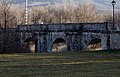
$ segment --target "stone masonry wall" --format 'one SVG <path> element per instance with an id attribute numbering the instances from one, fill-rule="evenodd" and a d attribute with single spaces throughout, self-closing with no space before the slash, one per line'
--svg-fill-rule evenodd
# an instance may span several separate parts
<path id="1" fill-rule="evenodd" d="M 111 34 L 110 37 L 110 48 L 112 49 L 119 50 L 120 48 L 120 34 Z"/>

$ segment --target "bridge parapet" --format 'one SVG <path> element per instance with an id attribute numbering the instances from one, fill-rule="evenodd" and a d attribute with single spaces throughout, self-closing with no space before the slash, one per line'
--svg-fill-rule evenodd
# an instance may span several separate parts
<path id="1" fill-rule="evenodd" d="M 73 31 L 88 30 L 107 30 L 107 29 L 106 25 L 107 27 L 106 23 L 64 23 L 66 24 L 62 23 L 60 24 L 43 24 L 29 25 L 19 25 L 18 28 L 19 31 L 28 31 L 26 30 L 31 31 L 52 31 L 56 32 L 63 31 L 61 32 L 68 31 Z"/>

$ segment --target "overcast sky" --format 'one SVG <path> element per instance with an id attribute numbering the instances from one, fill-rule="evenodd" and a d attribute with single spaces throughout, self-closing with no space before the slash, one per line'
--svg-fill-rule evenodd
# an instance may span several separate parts
<path id="1" fill-rule="evenodd" d="M 40 2 L 45 3 L 52 2 L 52 3 L 56 2 L 57 3 L 62 3 L 75 4 L 87 3 L 94 4 L 97 8 L 102 9 L 111 9 L 112 5 L 112 3 L 111 5 L 112 0 L 28 0 L 29 4 L 30 4 L 34 3 L 35 5 L 35 3 L 38 4 L 40 3 L 38 2 L 42 3 Z M 15 3 L 22 4 L 24 4 L 25 0 L 11 0 Z M 116 6 L 117 8 L 120 7 L 120 0 L 115 0 L 116 2 Z"/>

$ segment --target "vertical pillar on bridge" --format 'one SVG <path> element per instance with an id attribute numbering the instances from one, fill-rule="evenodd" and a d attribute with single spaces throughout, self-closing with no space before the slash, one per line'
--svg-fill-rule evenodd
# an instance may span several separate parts
<path id="1" fill-rule="evenodd" d="M 23 47 L 25 45 L 23 45 L 26 39 L 25 34 L 25 32 L 21 32 L 20 35 L 20 43 L 22 44 L 19 44 Z"/>
<path id="2" fill-rule="evenodd" d="M 72 38 L 70 34 L 66 31 L 64 32 L 66 36 L 68 46 L 67 44 L 67 51 L 71 51 L 71 42 Z"/>
<path id="3" fill-rule="evenodd" d="M 80 36 L 80 50 L 81 52 L 83 47 L 81 46 L 83 46 L 82 43 L 82 39 L 83 35 L 82 37 L 83 29 L 84 25 L 82 23 L 81 26 L 79 30 L 79 33 L 78 33 Z"/>
<path id="4" fill-rule="evenodd" d="M 36 52 L 46 52 L 47 50 L 47 42 L 46 35 L 43 33 L 38 33 L 37 36 L 37 49 L 38 51 Z"/>
<path id="5" fill-rule="evenodd" d="M 108 50 L 112 49 L 110 47 L 110 34 L 108 22 L 104 23 L 106 24 L 106 28 L 107 36 L 107 50 Z"/>
<path id="6" fill-rule="evenodd" d="M 67 51 L 71 51 L 71 47 L 70 38 L 68 34 L 66 32 L 66 37 L 68 41 L 68 46 Z"/>
<path id="7" fill-rule="evenodd" d="M 23 38 L 23 33 L 21 31 L 20 36 L 20 43 L 23 44 L 24 43 Z"/>
<path id="8" fill-rule="evenodd" d="M 37 47 L 36 48 L 38 53 L 40 50 L 40 38 L 38 33 L 37 35 L 37 39 L 36 44 L 37 42 Z"/>
<path id="9" fill-rule="evenodd" d="M 110 36 L 111 35 L 107 34 L 107 50 L 110 50 Z"/>

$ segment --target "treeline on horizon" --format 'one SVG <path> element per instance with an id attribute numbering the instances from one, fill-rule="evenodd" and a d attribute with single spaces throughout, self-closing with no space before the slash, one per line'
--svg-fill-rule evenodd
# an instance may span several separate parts
<path id="1" fill-rule="evenodd" d="M 31 24 L 38 24 L 42 22 L 45 23 L 84 23 L 101 22 L 105 22 L 112 21 L 112 11 L 108 10 L 97 10 L 95 6 L 91 4 L 85 3 L 87 4 L 81 4 L 77 5 L 73 8 L 69 7 L 70 6 L 65 5 L 58 7 L 57 5 L 41 6 L 30 7 L 28 10 L 28 23 Z M 20 24 L 24 24 L 25 18 L 25 9 L 22 7 L 13 5 L 9 0 L 1 0 L 0 3 L 0 14 L 1 22 L 0 20 L 1 26 L 4 22 L 5 15 L 4 17 L 3 13 L 6 13 L 6 17 L 8 23 L 12 25 L 13 24 L 17 25 Z M 120 20 L 120 14 L 118 11 L 115 15 L 116 23 Z"/>

